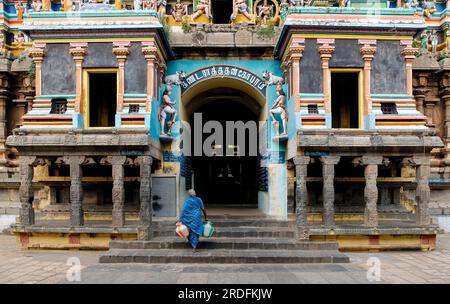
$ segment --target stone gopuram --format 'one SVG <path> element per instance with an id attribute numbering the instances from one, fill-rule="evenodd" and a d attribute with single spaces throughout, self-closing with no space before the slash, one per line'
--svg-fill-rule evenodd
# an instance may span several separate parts
<path id="1" fill-rule="evenodd" d="M 178 258 L 168 251 L 184 248 L 175 237 L 173 224 L 179 216 L 189 189 L 195 188 L 217 226 L 217 235 L 206 242 L 210 250 L 245 248 L 255 254 L 235 251 L 235 262 L 303 262 L 307 257 L 317 262 L 347 261 L 338 250 L 434 250 L 439 229 L 436 218 L 450 213 L 450 77 L 447 2 L 434 1 L 435 11 L 400 1 L 355 1 L 345 7 L 338 1 L 299 2 L 271 0 L 221 1 L 196 0 L 83 2 L 55 0 L 48 6 L 22 1 L 0 3 L 4 15 L 0 48 L 0 228 L 11 226 L 21 248 L 112 249 L 101 261 L 108 262 L 126 261 L 171 262 Z M 134 260 L 118 250 L 149 249 Z M 309 256 L 301 253 L 311 248 L 331 254 Z M 288 249 L 288 254 L 276 251 L 262 254 L 263 250 Z M 220 262 L 230 262 L 230 256 L 220 256 Z"/>

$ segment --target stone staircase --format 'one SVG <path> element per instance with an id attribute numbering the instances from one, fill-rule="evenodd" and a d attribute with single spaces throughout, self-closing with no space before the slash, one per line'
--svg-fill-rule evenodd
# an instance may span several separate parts
<path id="1" fill-rule="evenodd" d="M 197 252 L 193 253 L 189 244 L 175 234 L 175 221 L 154 221 L 154 238 L 149 241 L 110 241 L 110 250 L 100 257 L 100 263 L 344 263 L 349 262 L 348 257 L 338 251 L 338 244 L 334 242 L 297 242 L 294 237 L 294 230 L 293 221 L 284 221 L 284 222 L 261 218 L 253 218 L 249 219 L 216 217 L 211 219 L 216 229 L 212 238 L 201 238 Z"/>

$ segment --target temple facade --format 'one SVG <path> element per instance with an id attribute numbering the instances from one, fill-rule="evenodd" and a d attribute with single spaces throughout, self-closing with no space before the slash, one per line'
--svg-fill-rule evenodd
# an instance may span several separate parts
<path id="1" fill-rule="evenodd" d="M 21 1 L 5 0 L 0 6 L 2 11 L 0 77 L 0 208 L 22 248 L 107 248 L 110 240 L 152 240 L 158 222 L 178 218 L 188 190 L 193 188 L 214 214 L 254 212 L 276 221 L 292 223 L 297 241 L 336 241 L 341 250 L 434 249 L 439 228 L 434 216 L 450 214 L 450 69 L 448 27 L 450 12 L 446 1 L 380 1 L 203 0 Z"/>

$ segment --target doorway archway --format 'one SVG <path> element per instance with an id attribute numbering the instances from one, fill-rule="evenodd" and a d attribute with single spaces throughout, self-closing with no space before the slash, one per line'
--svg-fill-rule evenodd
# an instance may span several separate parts
<path id="1" fill-rule="evenodd" d="M 183 120 L 188 121 L 191 127 L 191 163 L 193 174 L 192 184 L 198 195 L 204 200 L 205 204 L 210 206 L 237 207 L 258 207 L 259 188 L 258 173 L 260 162 L 258 151 L 259 121 L 267 119 L 265 97 L 258 93 L 250 86 L 243 82 L 236 79 L 221 78 L 206 80 L 193 87 L 182 96 L 183 109 L 181 113 Z M 202 145 L 212 133 L 203 133 L 205 125 L 209 121 L 219 122 L 223 130 L 223 142 L 218 145 L 223 145 L 222 154 L 206 155 L 203 150 L 201 155 L 196 154 L 194 150 L 194 136 L 202 135 Z M 227 141 L 227 135 L 230 131 L 227 127 L 227 122 L 235 123 L 240 121 L 246 128 L 244 129 L 245 143 L 243 147 L 238 140 L 242 129 L 238 129 L 234 134 L 233 149 Z M 193 120 L 201 117 L 201 131 L 194 129 L 199 126 Z M 250 147 L 256 145 L 256 155 Z M 252 131 L 252 126 L 256 127 L 256 133 Z"/>

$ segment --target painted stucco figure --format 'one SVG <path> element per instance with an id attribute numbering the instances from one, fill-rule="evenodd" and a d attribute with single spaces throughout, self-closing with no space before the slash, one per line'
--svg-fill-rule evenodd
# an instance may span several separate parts
<path id="1" fill-rule="evenodd" d="M 434 13 L 437 11 L 435 1 L 428 1 L 424 0 L 422 5 L 423 9 L 423 15 L 428 18 L 429 17 Z"/>
<path id="2" fill-rule="evenodd" d="M 181 4 L 181 0 L 177 0 L 172 10 L 171 14 L 175 21 L 180 22 L 182 21 L 182 17 L 186 15 L 187 12 L 186 7 L 182 2 Z"/>
<path id="3" fill-rule="evenodd" d="M 204 14 L 210 19 L 212 19 L 212 17 L 210 14 L 210 4 L 209 0 L 199 0 L 195 8 L 195 12 L 192 16 L 192 20 L 194 21 L 200 16 Z"/>
<path id="4" fill-rule="evenodd" d="M 260 20 L 260 24 L 263 25 L 267 25 L 271 18 L 273 14 L 273 9 L 274 5 L 273 4 L 269 4 L 267 0 L 264 0 L 263 4 L 259 6 L 258 7 L 258 16 Z"/>
<path id="5" fill-rule="evenodd" d="M 233 21 L 235 20 L 238 14 L 242 14 L 244 16 L 249 20 L 252 20 L 252 16 L 248 13 L 248 9 L 247 0 L 234 0 L 233 7 L 233 12 L 230 19 Z"/>
<path id="6" fill-rule="evenodd" d="M 171 129 L 175 121 L 177 115 L 177 111 L 174 107 L 177 101 L 171 100 L 171 89 L 166 89 L 163 94 L 162 99 L 162 103 L 159 109 L 158 116 L 160 123 L 161 131 L 160 135 L 163 136 L 171 135 Z M 167 127 L 167 134 L 165 131 Z"/>
<path id="7" fill-rule="evenodd" d="M 21 20 L 23 19 L 24 9 L 24 7 L 22 3 L 20 2 L 15 5 L 16 13 L 18 19 Z"/>
<path id="8" fill-rule="evenodd" d="M 281 86 L 278 86 L 276 91 L 278 96 L 270 110 L 270 114 L 273 121 L 272 120 L 272 125 L 276 128 L 277 132 L 277 136 L 286 136 L 287 134 L 288 111 L 285 104 L 286 100 L 286 97 L 284 92 Z M 281 134 L 278 125 L 278 121 L 276 117 L 277 115 L 280 119 L 282 123 L 282 131 Z"/>
<path id="9" fill-rule="evenodd" d="M 41 0 L 33 0 L 32 4 L 31 2 L 31 7 L 34 12 L 40 12 L 42 8 L 42 4 Z"/>
<path id="10" fill-rule="evenodd" d="M 143 5 L 143 10 L 149 10 L 156 11 L 157 9 L 157 0 L 143 0 L 142 7 Z"/>

